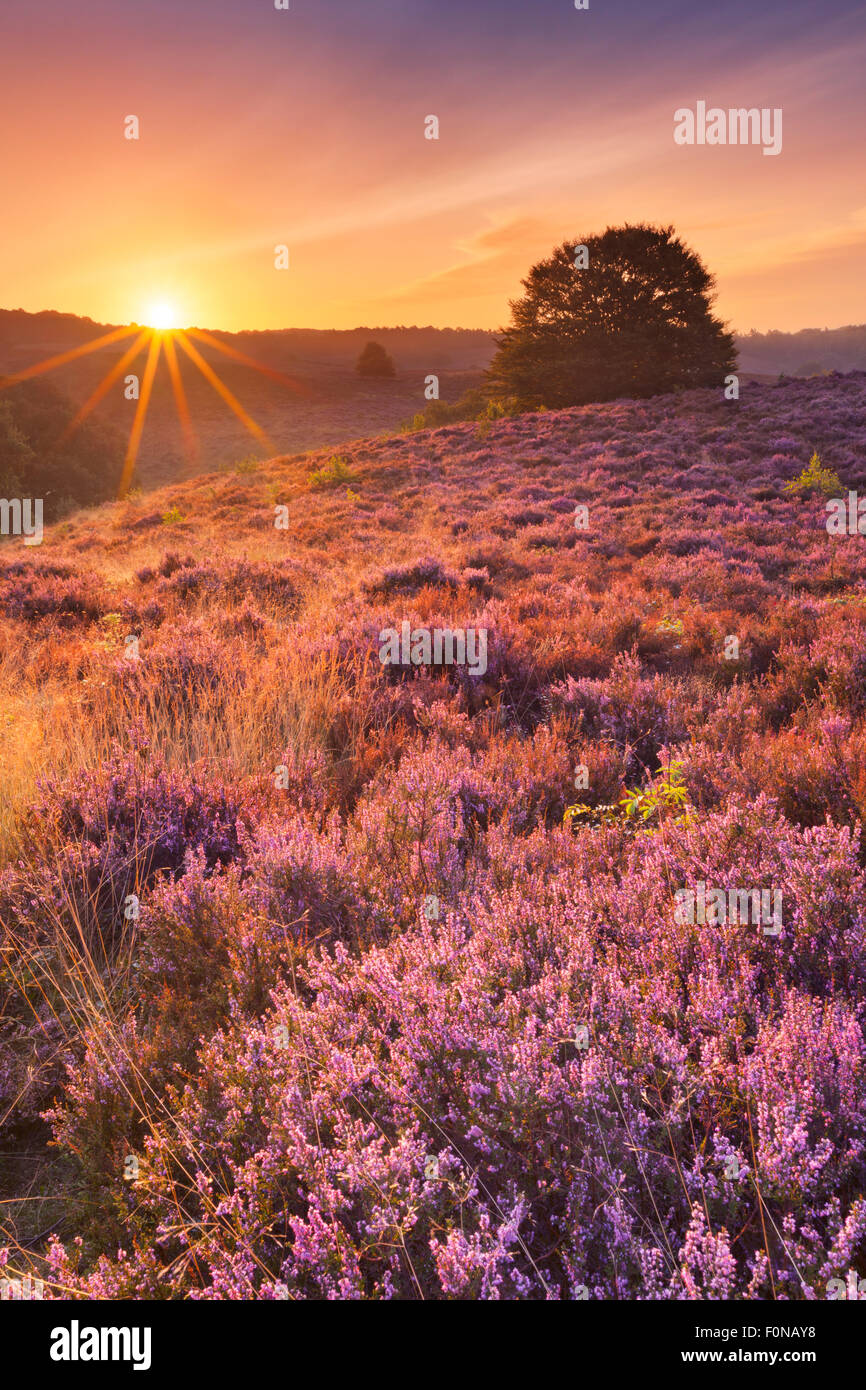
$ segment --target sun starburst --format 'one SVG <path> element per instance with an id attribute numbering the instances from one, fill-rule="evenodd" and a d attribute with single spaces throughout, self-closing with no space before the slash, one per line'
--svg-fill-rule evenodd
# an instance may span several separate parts
<path id="1" fill-rule="evenodd" d="M 143 352 L 147 353 L 134 417 L 126 450 L 118 496 L 124 498 L 131 484 L 161 355 L 165 358 L 188 457 L 194 462 L 199 456 L 199 445 L 190 414 L 179 366 L 176 343 L 182 348 L 185 356 L 209 383 L 244 426 L 262 445 L 275 453 L 277 448 L 190 340 L 194 338 L 202 344 L 284 385 L 296 396 L 306 392 L 298 381 L 250 357 L 203 330 L 178 328 L 174 307 L 164 300 L 150 306 L 147 326 L 134 325 L 115 329 L 75 348 L 53 356 L 0 380 L 0 391 L 61 367 L 75 360 L 136 335 L 135 340 L 102 378 L 64 431 L 62 440 L 69 438 Z"/>

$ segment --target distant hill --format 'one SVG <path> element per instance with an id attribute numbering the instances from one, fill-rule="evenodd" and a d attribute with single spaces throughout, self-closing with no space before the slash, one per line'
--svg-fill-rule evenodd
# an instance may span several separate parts
<path id="1" fill-rule="evenodd" d="M 494 348 L 491 335 L 474 330 L 364 327 L 348 331 L 291 329 L 233 334 L 215 331 L 214 337 L 259 363 L 287 374 L 294 385 L 290 388 L 198 341 L 197 348 L 269 438 L 269 448 L 259 444 L 183 354 L 177 357 L 200 450 L 191 458 L 186 449 L 168 376 L 163 366 L 158 371 L 138 460 L 138 474 L 143 487 L 151 488 L 214 468 L 230 467 L 251 455 L 302 451 L 396 430 L 425 406 L 425 378 L 436 373 L 442 400 L 452 401 L 477 384 Z M 10 374 L 95 340 L 114 327 L 66 314 L 0 310 L 0 374 Z M 68 419 L 87 399 L 129 345 L 123 340 L 69 361 L 45 377 L 68 399 Z M 396 361 L 396 378 L 372 381 L 358 376 L 354 368 L 360 351 L 371 338 L 381 343 Z M 118 383 L 97 407 L 93 417 L 115 427 L 128 437 L 135 409 Z M 135 365 L 141 373 L 143 355 Z"/>
<path id="2" fill-rule="evenodd" d="M 199 452 L 187 452 L 167 371 L 158 371 L 138 459 L 138 478 L 147 489 L 195 476 L 207 469 L 229 468 L 247 458 L 342 446 L 354 440 L 394 432 L 426 407 L 425 382 L 431 372 L 439 378 L 440 400 L 450 404 L 478 385 L 495 349 L 495 334 L 477 330 L 398 326 L 331 330 L 293 329 L 231 333 L 209 330 L 220 342 L 291 378 L 290 388 L 199 341 L 197 346 L 226 386 L 267 434 L 269 446 L 260 445 L 181 351 L 178 355 Z M 840 329 L 739 336 L 740 373 L 767 382 L 783 374 L 804 376 L 866 368 L 866 325 Z M 70 314 L 0 309 L 0 374 L 9 374 L 92 341 L 114 327 Z M 57 420 L 58 434 L 127 348 L 126 340 L 75 358 L 42 378 L 65 398 L 65 405 L 53 399 L 45 417 Z M 58 506 L 64 498 L 81 503 L 91 499 L 90 484 L 105 485 L 113 472 L 95 435 L 83 442 L 84 462 L 75 486 L 63 491 L 61 475 L 52 467 L 51 487 Z M 118 383 L 99 404 L 91 420 L 115 433 L 118 466 L 136 409 Z M 380 343 L 396 362 L 397 376 L 390 380 L 364 380 L 353 370 L 362 347 L 372 339 Z M 7 473 L 21 462 L 15 435 L 6 435 L 5 462 Z M 32 441 L 36 452 L 53 451 L 51 437 Z"/>
<path id="3" fill-rule="evenodd" d="M 349 330 L 324 330 L 293 328 L 232 333 L 217 329 L 208 329 L 222 341 L 273 367 L 352 369 L 363 346 L 372 338 L 384 345 L 401 371 L 481 371 L 487 367 L 495 349 L 496 333 L 483 330 L 402 326 L 390 327 L 360 327 Z M 756 374 L 808 376 L 830 371 L 866 370 L 866 325 L 853 325 L 835 329 L 808 328 L 795 333 L 773 332 L 735 335 L 741 370 Z M 10 370 L 93 339 L 117 325 L 98 323 L 91 319 L 50 311 L 37 313 L 0 309 L 0 370 Z M 105 350 L 116 355 L 116 347 Z"/>
<path id="4" fill-rule="evenodd" d="M 207 330 L 225 342 L 272 366 L 299 365 L 352 368 L 366 342 L 375 338 L 394 358 L 399 370 L 480 370 L 487 366 L 494 350 L 494 334 L 481 330 L 400 326 L 396 327 L 360 327 L 349 330 L 321 330 L 293 328 L 232 333 L 217 329 Z M 38 360 L 38 356 L 61 351 L 84 343 L 117 326 L 54 311 L 36 313 L 0 309 L 0 368 L 7 370 Z"/>
<path id="5" fill-rule="evenodd" d="M 770 332 L 739 335 L 736 339 L 741 371 L 776 375 L 809 376 L 832 370 L 843 372 L 866 369 L 866 325 L 853 325 L 836 329 L 805 329 L 795 333 Z"/>

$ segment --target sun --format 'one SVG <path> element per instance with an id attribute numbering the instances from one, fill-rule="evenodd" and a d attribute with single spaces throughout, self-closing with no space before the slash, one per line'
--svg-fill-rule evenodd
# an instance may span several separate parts
<path id="1" fill-rule="evenodd" d="M 0 375 L 0 393 L 9 387 L 131 338 L 132 342 L 108 370 L 69 424 L 63 438 L 69 438 L 143 352 L 146 356 L 118 492 L 119 497 L 126 496 L 131 482 L 156 374 L 161 360 L 166 364 L 189 458 L 198 459 L 199 448 L 190 416 L 187 398 L 179 363 L 180 350 L 213 387 L 232 412 L 271 455 L 277 454 L 276 447 L 219 376 L 211 364 L 196 347 L 195 341 L 286 386 L 296 395 L 308 394 L 300 382 L 249 356 L 202 329 L 181 326 L 175 306 L 166 300 L 152 301 L 144 324 L 136 322 L 114 328 L 98 337 L 36 363 L 9 376 Z"/>
<path id="2" fill-rule="evenodd" d="M 148 311 L 147 326 L 159 331 L 171 330 L 178 326 L 176 312 L 173 305 L 164 301 L 152 303 Z"/>

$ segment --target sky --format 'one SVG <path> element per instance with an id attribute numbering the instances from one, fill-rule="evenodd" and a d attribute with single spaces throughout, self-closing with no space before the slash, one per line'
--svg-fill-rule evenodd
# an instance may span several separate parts
<path id="1" fill-rule="evenodd" d="M 591 0 L 584 11 L 568 0 L 297 0 L 281 11 L 270 0 L 3 0 L 0 4 L 0 307 L 73 312 L 107 323 L 148 322 L 155 304 L 169 305 L 179 324 L 231 330 L 294 327 L 335 328 L 413 324 L 499 329 L 529 267 L 556 246 L 628 221 L 672 225 L 717 277 L 717 312 L 737 332 L 866 323 L 866 159 L 866 10 L 859 0 L 725 0 Z M 676 110 L 706 106 L 782 109 L 782 151 L 773 157 L 753 145 L 679 145 L 673 140 Z M 439 140 L 425 139 L 425 118 L 438 117 Z M 139 118 L 139 140 L 123 137 L 129 115 Z M 275 268 L 276 246 L 288 247 L 288 269 Z"/>

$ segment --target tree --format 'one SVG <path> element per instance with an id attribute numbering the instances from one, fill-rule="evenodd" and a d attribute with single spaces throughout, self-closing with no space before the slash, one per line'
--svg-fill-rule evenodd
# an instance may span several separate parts
<path id="1" fill-rule="evenodd" d="M 5 390 L 0 398 L 0 497 L 30 497 L 43 499 L 46 521 L 54 521 L 76 506 L 91 506 L 116 495 L 125 449 L 125 439 L 116 427 L 90 418 L 84 421 L 76 431 L 67 437 L 67 430 L 76 413 L 74 404 L 46 380 L 23 381 Z"/>
<path id="2" fill-rule="evenodd" d="M 356 370 L 360 375 L 368 377 L 393 377 L 397 374 L 393 360 L 381 344 L 370 340 L 359 355 L 356 366 Z"/>
<path id="3" fill-rule="evenodd" d="M 675 237 L 673 227 L 657 228 L 642 224 L 607 229 L 603 234 L 564 244 L 530 270 L 522 298 L 511 301 L 512 325 L 502 332 L 488 375 L 493 392 L 515 394 L 524 406 L 564 407 L 623 396 L 643 397 L 680 387 L 720 385 L 737 364 L 734 338 L 711 313 L 714 281 L 698 256 Z"/>
<path id="4" fill-rule="evenodd" d="M 24 478 L 30 476 L 35 459 L 33 451 L 15 420 L 10 399 L 0 399 L 0 494 L 4 497 L 22 496 L 25 490 Z"/>

